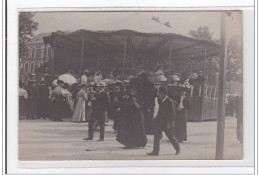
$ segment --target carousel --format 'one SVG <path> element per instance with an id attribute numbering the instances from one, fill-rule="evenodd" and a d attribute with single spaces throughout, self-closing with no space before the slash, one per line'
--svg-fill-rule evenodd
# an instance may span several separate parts
<path id="1" fill-rule="evenodd" d="M 217 71 L 213 63 L 214 58 L 219 55 L 220 50 L 220 46 L 217 42 L 193 38 L 172 33 L 172 30 L 168 27 L 144 17 L 137 13 L 126 19 L 122 19 L 122 21 L 113 22 L 106 26 L 101 26 L 94 28 L 77 30 L 69 33 L 57 32 L 53 32 L 50 36 L 44 37 L 44 41 L 45 45 L 50 44 L 52 48 L 52 58 L 48 61 L 51 66 L 52 74 L 62 74 L 66 70 L 72 70 L 80 76 L 84 69 L 97 69 L 108 74 L 113 70 L 119 70 L 121 82 L 129 77 L 136 74 L 141 71 L 147 72 L 148 78 L 156 86 L 163 85 L 168 86 L 169 92 L 173 97 L 176 91 L 181 88 L 186 88 L 191 102 L 191 108 L 188 115 L 188 120 L 193 121 L 199 121 L 217 119 L 218 76 Z M 107 81 L 116 81 L 108 77 Z M 101 30 L 100 28 L 107 28 L 107 30 Z M 133 24 L 128 21 L 135 21 Z"/>

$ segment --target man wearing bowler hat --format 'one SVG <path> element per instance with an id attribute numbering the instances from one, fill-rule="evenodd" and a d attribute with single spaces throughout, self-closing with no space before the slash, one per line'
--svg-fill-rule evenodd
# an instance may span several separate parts
<path id="1" fill-rule="evenodd" d="M 104 91 L 106 85 L 104 81 L 100 81 L 96 86 L 97 86 L 97 91 L 92 98 L 91 101 L 94 101 L 92 116 L 89 122 L 89 125 L 88 138 L 84 138 L 84 140 L 93 140 L 94 133 L 93 130 L 94 125 L 95 121 L 98 121 L 100 128 L 100 137 L 98 141 L 104 141 L 105 122 L 105 117 L 107 116 L 107 112 L 109 107 L 109 101 L 108 94 L 105 92 Z"/>
<path id="2" fill-rule="evenodd" d="M 154 140 L 153 151 L 146 154 L 151 155 L 157 156 L 159 155 L 160 143 L 160 138 L 163 130 L 166 135 L 170 141 L 172 145 L 176 151 L 176 155 L 180 155 L 180 147 L 172 131 L 173 123 L 175 116 L 175 110 L 176 102 L 172 101 L 167 95 L 167 91 L 166 87 L 161 86 L 158 91 L 156 100 L 158 100 L 159 108 L 154 118 L 155 127 Z"/>

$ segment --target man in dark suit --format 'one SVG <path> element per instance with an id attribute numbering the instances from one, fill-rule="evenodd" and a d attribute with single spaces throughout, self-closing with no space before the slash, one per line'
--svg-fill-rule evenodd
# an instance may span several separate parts
<path id="1" fill-rule="evenodd" d="M 175 112 L 176 102 L 172 101 L 167 95 L 167 91 L 166 87 L 164 87 L 160 86 L 158 91 L 156 101 L 157 104 L 159 104 L 159 109 L 155 110 L 157 114 L 154 115 L 155 126 L 154 143 L 153 147 L 153 151 L 149 153 L 146 154 L 151 155 L 159 155 L 160 139 L 160 137 L 162 133 L 163 130 L 164 132 L 170 141 L 172 145 L 176 151 L 176 155 L 180 155 L 180 147 L 172 131 L 173 123 L 175 116 Z"/>
<path id="2" fill-rule="evenodd" d="M 237 122 L 237 129 L 236 134 L 237 132 L 237 139 L 241 142 L 239 143 L 243 143 L 243 96 L 241 95 L 242 96 L 237 96 L 235 100 L 235 106 L 234 104 L 236 114 Z"/>
<path id="3" fill-rule="evenodd" d="M 105 122 L 105 117 L 107 116 L 107 112 L 110 105 L 109 102 L 109 98 L 107 93 L 105 92 L 104 91 L 106 85 L 105 82 L 101 81 L 97 84 L 97 92 L 91 100 L 94 101 L 92 116 L 89 122 L 89 125 L 88 138 L 84 138 L 84 140 L 93 140 L 94 132 L 93 134 L 95 120 L 96 121 L 98 121 L 100 128 L 100 137 L 98 141 L 104 141 Z"/>

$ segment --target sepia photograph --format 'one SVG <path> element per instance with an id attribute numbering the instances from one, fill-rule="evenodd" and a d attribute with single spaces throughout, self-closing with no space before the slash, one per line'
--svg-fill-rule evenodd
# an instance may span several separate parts
<path id="1" fill-rule="evenodd" d="M 23 161 L 97 160 L 243 160 L 243 105 L 243 11 L 208 11 L 198 10 L 196 11 L 19 11 L 18 18 L 19 58 L 18 62 L 19 78 L 19 97 L 17 101 L 19 105 L 18 134 L 18 160 Z"/>

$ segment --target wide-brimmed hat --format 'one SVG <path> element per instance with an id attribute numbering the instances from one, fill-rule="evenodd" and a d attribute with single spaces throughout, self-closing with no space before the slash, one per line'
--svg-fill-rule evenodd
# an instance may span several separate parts
<path id="1" fill-rule="evenodd" d="M 57 80 L 57 84 L 59 85 L 60 84 L 64 84 L 64 81 L 60 80 Z"/>
<path id="2" fill-rule="evenodd" d="M 80 88 L 84 88 L 87 87 L 86 84 L 82 84 L 81 83 Z"/>
<path id="3" fill-rule="evenodd" d="M 107 84 L 103 81 L 101 81 L 95 85 L 98 87 L 105 87 L 106 85 Z"/>
<path id="4" fill-rule="evenodd" d="M 95 83 L 94 82 L 90 82 L 89 85 L 90 86 L 95 86 Z"/>
<path id="5" fill-rule="evenodd" d="M 123 80 L 123 82 L 125 85 L 129 85 L 130 81 L 128 80 Z"/>
<path id="6" fill-rule="evenodd" d="M 46 84 L 47 82 L 45 80 L 41 80 L 40 83 L 41 84 Z"/>
<path id="7" fill-rule="evenodd" d="M 84 72 L 85 73 L 87 73 L 92 72 L 88 69 L 85 69 Z"/>

